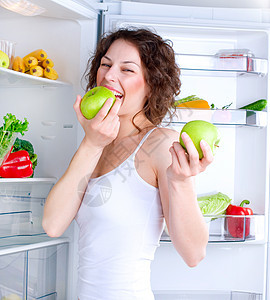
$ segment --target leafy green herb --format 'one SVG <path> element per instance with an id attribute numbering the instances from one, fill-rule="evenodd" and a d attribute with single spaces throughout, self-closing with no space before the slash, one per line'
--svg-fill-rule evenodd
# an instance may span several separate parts
<path id="1" fill-rule="evenodd" d="M 0 128 L 0 161 L 7 153 L 8 149 L 9 151 L 11 142 L 14 137 L 14 133 L 21 133 L 21 135 L 24 135 L 24 132 L 28 130 L 28 125 L 29 123 L 25 117 L 24 121 L 20 121 L 20 120 L 16 118 L 16 116 L 10 113 L 7 113 L 4 117 L 4 122 L 2 126 Z"/>
<path id="2" fill-rule="evenodd" d="M 231 103 L 222 107 L 221 109 L 224 110 L 228 109 L 232 104 L 234 102 L 231 102 Z M 211 109 L 220 109 L 216 107 L 215 108 L 215 104 L 212 103 L 210 106 Z"/>

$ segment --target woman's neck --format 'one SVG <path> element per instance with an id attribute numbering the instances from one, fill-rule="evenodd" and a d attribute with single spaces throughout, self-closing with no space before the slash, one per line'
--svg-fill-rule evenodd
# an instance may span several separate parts
<path id="1" fill-rule="evenodd" d="M 132 122 L 132 119 L 129 115 L 128 117 L 124 116 L 120 116 L 119 121 L 120 119 L 120 126 L 118 135 L 114 142 L 116 142 L 123 139 L 124 138 L 137 135 L 140 133 L 138 129 L 136 128 Z M 150 128 L 154 126 L 146 117 L 145 115 L 137 115 L 135 119 L 134 118 L 134 123 L 142 130 L 143 130 L 149 127 Z"/>

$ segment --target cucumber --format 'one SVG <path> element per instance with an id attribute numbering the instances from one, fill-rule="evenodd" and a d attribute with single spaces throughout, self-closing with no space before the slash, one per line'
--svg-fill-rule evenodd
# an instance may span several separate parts
<path id="1" fill-rule="evenodd" d="M 267 104 L 267 100 L 265 99 L 261 99 L 259 100 L 258 100 L 254 102 L 240 108 L 238 109 L 245 109 L 257 111 L 262 111 L 265 107 L 266 109 Z"/>

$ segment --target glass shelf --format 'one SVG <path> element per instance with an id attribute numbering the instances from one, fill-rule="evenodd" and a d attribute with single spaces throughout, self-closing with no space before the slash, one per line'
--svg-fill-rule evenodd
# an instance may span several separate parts
<path id="1" fill-rule="evenodd" d="M 61 299 L 67 299 L 66 295 L 68 251 L 68 241 L 63 239 L 51 239 L 53 242 L 42 241 L 34 245 L 33 240 L 31 245 L 15 249 L 17 251 L 3 251 L 0 247 L 0 276 L 1 280 L 0 285 L 0 299 L 25 299 L 29 300 L 42 299 L 52 300 Z"/>
<path id="2" fill-rule="evenodd" d="M 226 57 L 222 57 L 215 55 L 207 55 L 185 54 L 176 54 L 177 62 L 182 70 L 208 71 L 212 71 L 225 72 L 229 73 L 231 72 L 239 74 L 255 74 L 261 76 L 265 76 L 268 71 L 268 63 L 267 59 L 258 58 L 249 56 Z"/>
<path id="3" fill-rule="evenodd" d="M 264 241 L 264 223 L 265 219 L 264 215 L 251 215 L 247 216 L 225 215 L 221 215 L 217 216 L 213 215 L 204 216 L 206 222 L 209 228 L 209 243 L 228 242 L 246 242 L 244 241 L 260 242 Z M 160 239 L 161 242 L 171 242 L 171 240 L 166 227 Z"/>
<path id="4" fill-rule="evenodd" d="M 15 179 L 17 178 L 6 179 L 2 178 L 0 181 L 0 240 L 2 246 L 6 244 L 8 239 L 12 237 L 22 237 L 44 235 L 45 233 L 42 226 L 43 207 L 47 196 L 56 181 L 56 178 L 29 178 Z"/>
<path id="5" fill-rule="evenodd" d="M 52 246 L 64 243 L 69 243 L 69 239 L 64 237 L 56 238 L 52 238 L 47 235 L 44 232 L 44 234 L 29 236 L 20 236 L 12 237 L 4 239 L 0 239 L 0 256 L 3 255 L 14 253 L 41 248 L 45 247 Z"/>
<path id="6" fill-rule="evenodd" d="M 32 211 L 17 211 L 13 212 L 6 212 L 0 213 L 0 239 L 2 239 L 19 236 L 33 236 L 37 235 L 44 234 L 44 231 L 41 224 L 40 219 L 33 218 Z"/>
<path id="7" fill-rule="evenodd" d="M 39 86 L 58 87 L 65 86 L 69 86 L 70 84 L 66 82 L 64 82 L 57 80 L 51 80 L 46 78 L 33 76 L 28 74 L 23 73 L 8 69 L 0 67 L 0 87 L 8 87 L 12 85 L 13 86 L 20 87 Z"/>
<path id="8" fill-rule="evenodd" d="M 186 299 L 193 300 L 234 300 L 261 300 L 263 299 L 263 295 L 261 293 L 257 293 L 245 291 L 218 291 L 212 290 L 206 291 L 208 290 L 196 291 L 198 290 L 190 291 L 176 291 L 178 290 L 173 291 L 169 291 L 163 290 L 165 291 L 153 291 L 155 296 L 155 300 L 188 300 Z"/>
<path id="9" fill-rule="evenodd" d="M 241 109 L 199 109 L 181 108 L 177 108 L 175 114 L 172 119 L 171 124 L 182 124 L 194 120 L 202 120 L 210 122 L 217 125 L 239 125 L 246 126 L 263 127 L 267 126 L 267 111 L 257 111 Z M 167 116 L 163 119 L 163 124 L 169 124 L 170 122 L 169 117 Z"/>
<path id="10" fill-rule="evenodd" d="M 56 181 L 56 178 L 0 178 L 0 199 L 5 200 L 11 200 L 20 199 L 20 201 L 33 201 L 42 199 L 46 198 L 49 192 Z"/>

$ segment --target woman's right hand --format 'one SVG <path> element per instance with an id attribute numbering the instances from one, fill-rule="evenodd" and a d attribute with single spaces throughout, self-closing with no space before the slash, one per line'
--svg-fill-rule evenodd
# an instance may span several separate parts
<path id="1" fill-rule="evenodd" d="M 81 125 L 85 133 L 84 142 L 89 146 L 98 148 L 103 149 L 107 145 L 113 141 L 117 136 L 119 131 L 120 123 L 119 119 L 118 112 L 121 106 L 122 101 L 117 98 L 111 109 L 110 108 L 113 102 L 113 98 L 108 98 L 102 107 L 94 118 L 89 120 L 84 117 L 81 112 L 80 108 L 80 104 L 82 99 L 80 95 L 78 95 L 76 101 L 73 106 L 77 116 L 77 118 Z"/>

